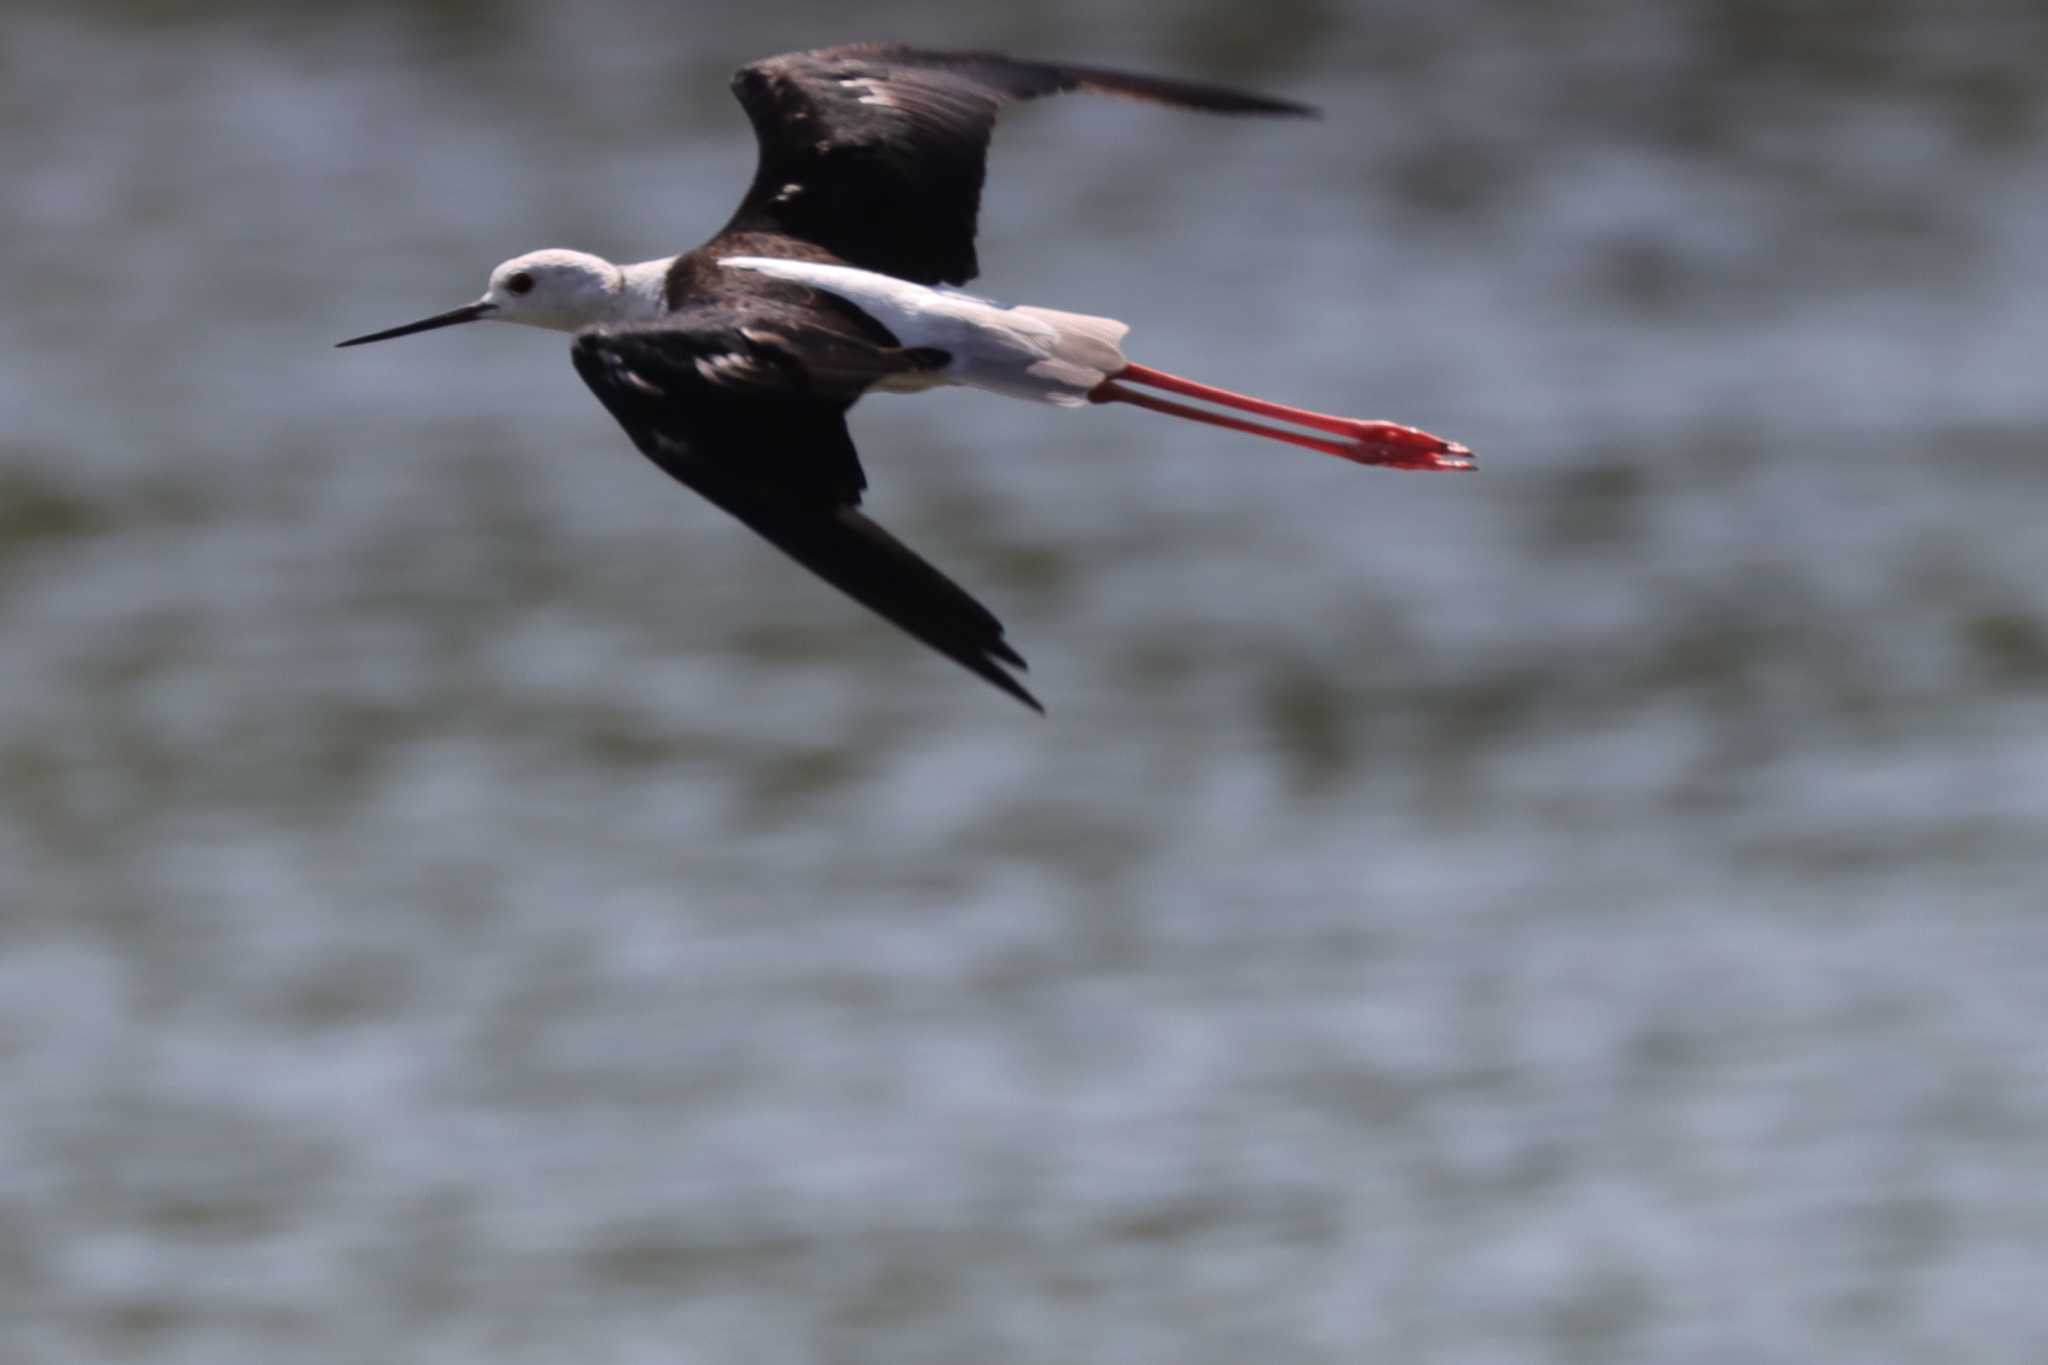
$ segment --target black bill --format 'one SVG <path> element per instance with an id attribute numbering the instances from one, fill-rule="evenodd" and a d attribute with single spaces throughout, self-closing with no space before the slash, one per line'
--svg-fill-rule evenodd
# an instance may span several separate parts
<path id="1" fill-rule="evenodd" d="M 480 301 L 426 319 L 336 343 L 338 348 L 380 341 L 481 319 L 496 309 L 496 304 Z"/>

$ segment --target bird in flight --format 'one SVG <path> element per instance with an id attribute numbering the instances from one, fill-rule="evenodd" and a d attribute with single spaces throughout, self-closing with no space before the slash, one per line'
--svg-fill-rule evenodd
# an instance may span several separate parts
<path id="1" fill-rule="evenodd" d="M 732 219 L 703 245 L 677 255 L 623 266 L 583 252 L 545 248 L 497 265 L 482 298 L 445 313 L 338 343 L 345 348 L 477 320 L 507 321 L 574 333 L 574 367 L 647 458 L 851 597 L 1036 711 L 1044 709 L 1012 672 L 1026 667 L 991 611 L 858 510 L 866 480 L 845 423 L 848 410 L 863 394 L 963 385 L 1066 406 L 1118 402 L 1292 443 L 1358 462 L 1407 469 L 1473 469 L 1468 449 L 1411 427 L 1306 411 L 1198 383 L 1127 361 L 1119 348 L 1128 326 L 1113 319 L 997 302 L 955 289 L 978 274 L 974 238 L 988 142 L 1001 105 L 1066 91 L 1102 93 L 1217 114 L 1314 116 L 1305 105 L 1207 84 L 995 55 L 868 43 L 771 57 L 740 69 L 732 85 L 760 144 L 756 174 Z M 1140 391 L 1141 387 L 1288 424 L 1280 427 Z"/>

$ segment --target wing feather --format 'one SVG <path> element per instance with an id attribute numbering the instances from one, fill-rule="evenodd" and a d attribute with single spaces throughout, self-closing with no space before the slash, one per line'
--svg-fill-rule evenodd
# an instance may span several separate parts
<path id="1" fill-rule="evenodd" d="M 771 231 L 810 242 L 854 265 L 922 283 L 965 283 L 979 272 L 974 240 L 988 141 L 1001 104 L 1068 91 L 1088 91 L 1220 114 L 1314 115 L 1311 107 L 1226 87 L 1084 66 L 1025 61 L 987 52 L 925 50 L 893 45 L 865 44 L 776 56 L 745 67 L 734 78 L 733 90 L 754 125 L 760 149 L 756 177 L 722 235 Z"/>
<path id="2" fill-rule="evenodd" d="M 818 335 L 795 328 L 744 328 L 684 315 L 643 327 L 590 329 L 578 335 L 571 353 L 578 372 L 647 458 L 847 594 L 1035 711 L 1044 708 L 1007 670 L 1026 663 L 1004 639 L 1002 624 L 986 607 L 857 509 L 864 482 L 844 414 L 865 385 L 903 366 L 923 363 L 916 353 L 866 346 L 848 338 Z M 808 356 L 821 360 L 816 372 L 803 363 Z"/>

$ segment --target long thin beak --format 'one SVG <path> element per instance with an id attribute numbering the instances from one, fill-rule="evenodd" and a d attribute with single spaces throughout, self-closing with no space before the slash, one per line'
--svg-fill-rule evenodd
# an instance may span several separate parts
<path id="1" fill-rule="evenodd" d="M 478 301 L 447 312 L 408 324 L 339 342 L 336 348 L 347 347 L 385 340 L 457 324 L 476 321 L 496 310 L 497 305 L 486 301 Z"/>

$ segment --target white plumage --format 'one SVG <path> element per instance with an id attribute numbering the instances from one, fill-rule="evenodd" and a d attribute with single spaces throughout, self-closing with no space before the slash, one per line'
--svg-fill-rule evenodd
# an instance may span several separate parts
<path id="1" fill-rule="evenodd" d="M 1009 396 L 1067 406 L 1085 406 L 1089 393 L 1128 365 L 1119 345 L 1130 328 L 1119 320 L 1023 305 L 1007 305 L 957 289 L 927 286 L 854 267 L 773 258 L 736 256 L 720 258 L 719 264 L 808 285 L 849 302 L 890 331 L 904 347 L 933 347 L 953 357 L 945 367 L 886 381 L 876 389 L 909 392 L 948 384 L 975 387 Z"/>

